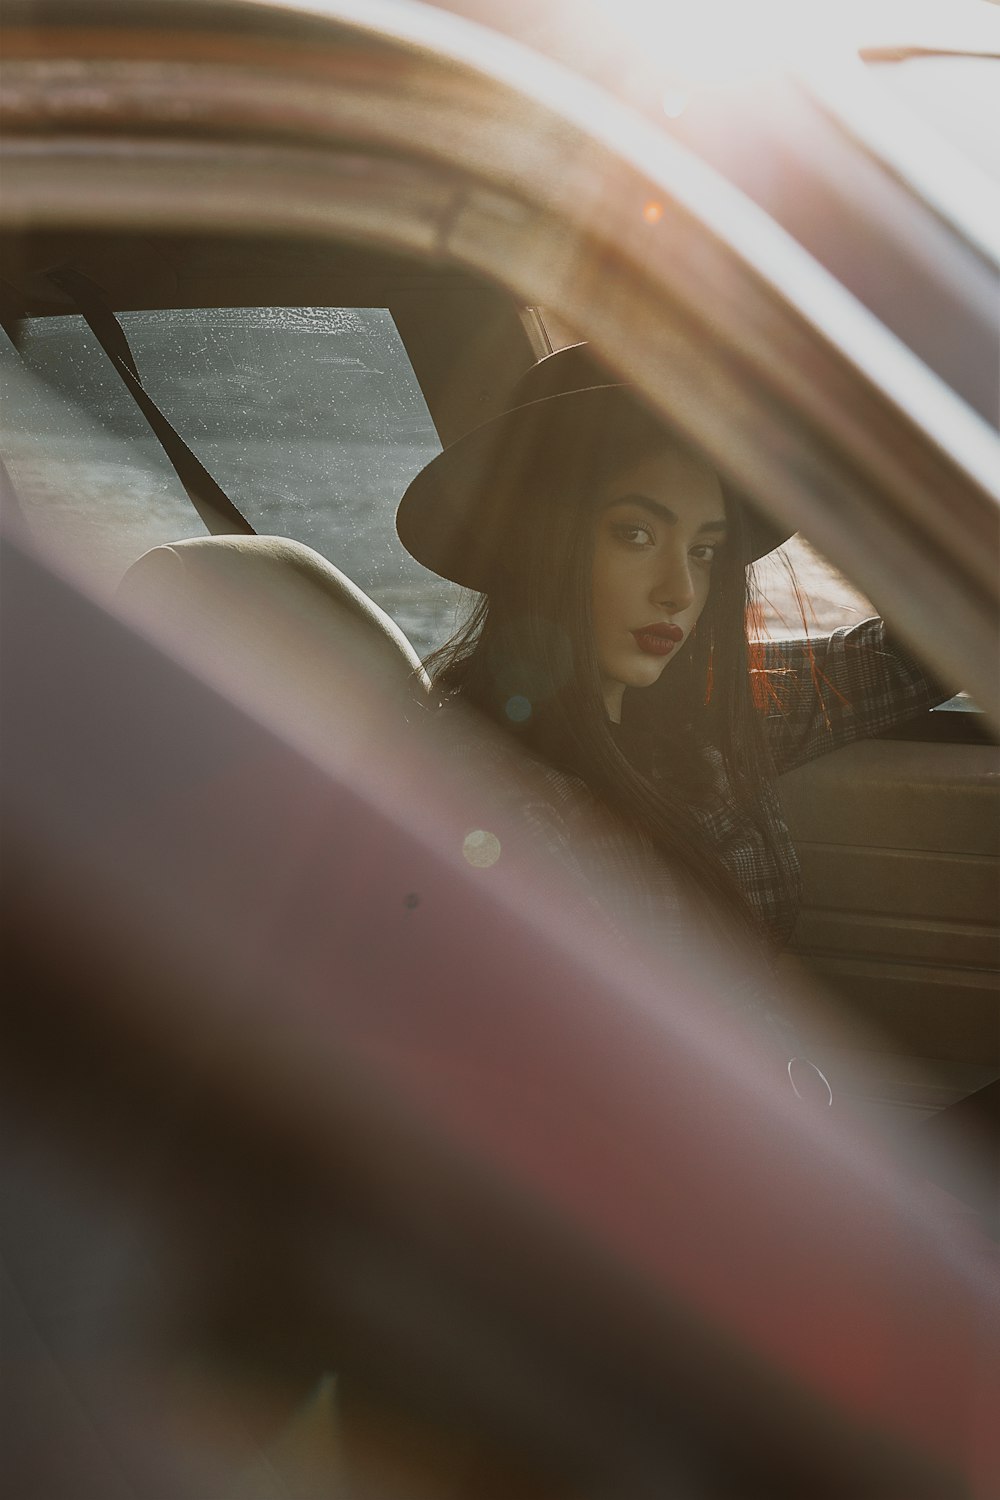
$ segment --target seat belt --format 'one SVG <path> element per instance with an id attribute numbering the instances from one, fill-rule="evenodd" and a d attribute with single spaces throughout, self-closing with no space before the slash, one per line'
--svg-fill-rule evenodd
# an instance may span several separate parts
<path id="1" fill-rule="evenodd" d="M 256 535 L 254 529 L 232 502 L 145 390 L 124 330 L 108 304 L 101 289 L 86 275 L 70 267 L 62 267 L 47 271 L 48 279 L 68 296 L 83 318 L 120 376 L 160 444 L 195 510 L 212 535 Z"/>
<path id="2" fill-rule="evenodd" d="M 8 469 L 2 457 L 0 457 L 0 521 L 5 529 L 16 529 L 22 534 L 28 534 L 29 528 L 18 494 Z"/>

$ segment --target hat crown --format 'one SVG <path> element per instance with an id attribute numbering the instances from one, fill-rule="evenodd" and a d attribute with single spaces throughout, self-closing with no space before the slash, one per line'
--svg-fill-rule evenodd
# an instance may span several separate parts
<path id="1" fill-rule="evenodd" d="M 482 510 L 485 500 L 497 504 L 497 474 L 516 475 L 536 462 L 539 442 L 545 440 L 550 453 L 556 441 L 574 444 L 581 431 L 602 436 L 631 429 L 628 422 L 638 408 L 638 393 L 595 360 L 585 343 L 561 348 L 533 364 L 512 386 L 507 409 L 440 451 L 411 481 L 397 511 L 397 532 L 404 546 L 417 561 L 441 576 L 473 590 L 489 592 L 496 533 L 486 521 L 498 521 L 500 507 L 489 513 Z M 780 544 L 789 534 L 750 509 L 747 529 L 747 560 L 758 558 Z M 662 421 L 665 440 L 670 426 Z M 647 409 L 651 421 L 660 420 Z"/>
<path id="2" fill-rule="evenodd" d="M 514 408 L 534 402 L 583 390 L 620 384 L 595 361 L 586 343 L 577 343 L 560 349 L 544 357 L 529 368 L 518 380 L 513 388 L 510 405 Z"/>

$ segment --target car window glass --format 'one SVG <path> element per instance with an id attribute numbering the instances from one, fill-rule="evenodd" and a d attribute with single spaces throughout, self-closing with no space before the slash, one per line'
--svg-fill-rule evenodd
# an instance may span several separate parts
<path id="1" fill-rule="evenodd" d="M 751 575 L 751 594 L 759 610 L 755 633 L 767 639 L 776 640 L 821 636 L 840 628 L 852 626 L 878 613 L 876 606 L 802 536 L 794 535 L 784 545 L 754 564 Z M 967 694 L 962 691 L 939 707 L 956 711 L 976 708 Z"/>
<path id="2" fill-rule="evenodd" d="M 284 535 L 305 542 L 334 562 L 394 617 L 422 654 L 440 642 L 452 629 L 459 590 L 423 570 L 399 546 L 393 524 L 394 509 L 409 479 L 441 446 L 393 319 L 386 308 L 258 308 L 124 312 L 119 316 L 147 390 L 258 533 Z M 29 525 L 67 548 L 99 552 L 109 571 L 118 575 L 150 546 L 205 532 L 171 467 L 115 370 L 79 315 L 27 320 L 19 357 L 8 343 L 0 356 L 5 382 L 4 448 Z"/>
<path id="3" fill-rule="evenodd" d="M 776 551 L 754 565 L 752 579 L 760 609 L 760 627 L 762 635 L 775 640 L 822 634 L 856 623 L 877 613 L 871 602 L 801 536 L 796 535 Z"/>

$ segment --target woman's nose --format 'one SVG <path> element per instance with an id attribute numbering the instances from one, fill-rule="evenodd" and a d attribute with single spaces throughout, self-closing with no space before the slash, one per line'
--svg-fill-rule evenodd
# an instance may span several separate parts
<path id="1" fill-rule="evenodd" d="M 653 601 L 659 608 L 672 613 L 681 613 L 693 603 L 694 589 L 689 561 L 686 553 L 665 559 L 655 578 L 651 592 Z"/>

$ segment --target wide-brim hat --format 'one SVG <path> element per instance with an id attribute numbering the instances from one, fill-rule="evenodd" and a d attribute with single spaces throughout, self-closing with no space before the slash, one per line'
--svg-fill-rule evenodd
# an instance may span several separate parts
<path id="1" fill-rule="evenodd" d="M 679 441 L 630 386 L 613 381 L 595 362 L 586 344 L 576 344 L 550 354 L 531 367 L 513 388 L 511 408 L 446 447 L 413 478 L 402 498 L 396 516 L 397 533 L 407 551 L 424 566 L 443 577 L 478 592 L 488 592 L 496 548 L 496 532 L 484 510 L 499 493 L 516 493 L 518 476 L 532 473 L 542 453 L 571 452 L 584 433 L 592 445 L 597 433 L 608 449 L 627 459 L 637 420 L 664 430 L 665 442 Z M 748 564 L 773 551 L 793 534 L 759 513 L 749 501 L 726 483 L 726 495 L 742 507 L 745 558 Z"/>

